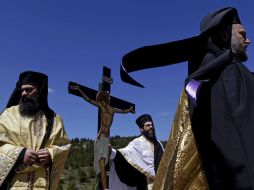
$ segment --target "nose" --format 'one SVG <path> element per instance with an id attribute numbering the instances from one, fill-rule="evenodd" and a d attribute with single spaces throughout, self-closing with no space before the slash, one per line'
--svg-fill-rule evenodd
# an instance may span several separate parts
<path id="1" fill-rule="evenodd" d="M 150 123 L 149 128 L 148 130 L 153 129 L 153 125 L 151 124 Z"/>
<path id="2" fill-rule="evenodd" d="M 21 93 L 22 98 L 23 97 L 28 95 L 26 94 L 28 94 L 26 90 L 23 90 Z"/>
<path id="3" fill-rule="evenodd" d="M 246 37 L 245 43 L 248 45 L 251 43 L 249 39 L 247 38 Z"/>

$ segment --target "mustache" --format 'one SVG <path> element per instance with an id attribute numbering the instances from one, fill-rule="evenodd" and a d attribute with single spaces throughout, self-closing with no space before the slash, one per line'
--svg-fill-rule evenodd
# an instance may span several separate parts
<path id="1" fill-rule="evenodd" d="M 32 96 L 27 96 L 21 97 L 20 102 L 20 103 L 31 102 L 31 103 L 34 102 L 38 102 L 39 100 L 39 94 L 35 94 Z"/>
<path id="2" fill-rule="evenodd" d="M 36 101 L 34 97 L 22 97 L 21 100 L 21 102 L 32 102 Z"/>
<path id="3" fill-rule="evenodd" d="M 244 49 L 246 52 L 249 45 L 244 45 Z"/>

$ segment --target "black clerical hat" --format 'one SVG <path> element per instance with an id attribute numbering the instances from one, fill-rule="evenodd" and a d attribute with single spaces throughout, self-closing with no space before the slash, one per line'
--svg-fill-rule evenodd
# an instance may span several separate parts
<path id="1" fill-rule="evenodd" d="M 140 128 L 144 127 L 144 124 L 149 121 L 153 123 L 152 118 L 149 114 L 144 114 L 140 116 L 136 119 L 136 123 L 139 127 Z"/>
<path id="2" fill-rule="evenodd" d="M 128 73 L 131 72 L 145 69 L 158 67 L 165 66 L 182 62 L 188 61 L 188 73 L 189 75 L 198 69 L 200 65 L 200 61 L 206 50 L 207 42 L 210 35 L 214 30 L 220 26 L 226 25 L 234 23 L 241 23 L 236 9 L 231 7 L 226 8 L 220 9 L 210 13 L 202 19 L 200 26 L 200 34 L 191 38 L 186 39 L 167 43 L 149 46 L 145 46 L 132 51 L 123 56 L 121 65 L 120 69 L 120 73 L 122 81 L 126 82 L 139 87 L 144 87 L 144 86 L 132 78 Z"/>
<path id="3" fill-rule="evenodd" d="M 38 87 L 40 90 L 43 86 L 44 88 L 45 82 L 46 84 L 48 80 L 48 76 L 42 73 L 33 71 L 26 71 L 22 73 L 21 73 L 19 77 L 19 84 L 22 85 L 27 84 L 34 85 Z"/>
<path id="4" fill-rule="evenodd" d="M 40 102 L 42 107 L 48 108 L 48 104 L 47 100 L 48 94 L 48 76 L 42 73 L 33 71 L 24 71 L 26 72 L 22 72 L 19 76 L 19 78 L 16 84 L 16 87 L 13 92 L 7 104 L 6 108 L 13 106 L 18 105 L 21 97 L 21 86 L 25 84 L 35 85 L 38 88 L 40 96 Z"/>
<path id="5" fill-rule="evenodd" d="M 203 18 L 200 24 L 200 30 L 201 34 L 208 33 L 214 29 L 215 28 L 222 26 L 229 25 L 235 23 L 241 23 L 236 9 L 231 7 L 227 7 L 227 8 L 220 9 L 211 13 L 210 13 Z"/>

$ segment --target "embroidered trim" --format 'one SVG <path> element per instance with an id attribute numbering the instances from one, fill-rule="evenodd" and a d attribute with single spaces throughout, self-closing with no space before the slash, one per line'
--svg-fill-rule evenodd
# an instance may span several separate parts
<path id="1" fill-rule="evenodd" d="M 33 134 L 38 138 L 42 136 L 43 134 L 43 122 L 44 124 L 43 116 L 42 114 L 38 114 L 31 123 L 33 130 Z"/>
<path id="2" fill-rule="evenodd" d="M 145 175 L 146 177 L 154 179 L 152 178 L 156 177 L 150 174 L 150 173 L 145 171 L 144 169 L 140 167 L 129 159 L 127 157 L 124 153 L 124 151 L 123 153 L 120 149 L 119 151 L 129 164 L 131 165 Z M 142 139 L 142 136 L 141 137 Z"/>
<path id="3" fill-rule="evenodd" d="M 17 147 L 14 151 L 13 155 L 9 155 L 9 156 L 2 154 L 0 156 L 0 186 L 1 186 L 4 181 L 9 173 L 16 162 L 16 161 L 20 154 L 23 148 L 19 147 Z"/>
<path id="4" fill-rule="evenodd" d="M 34 178 L 35 180 L 35 172 L 31 172 L 27 174 L 27 178 L 28 186 L 27 185 L 28 189 L 29 190 L 33 190 L 34 180 L 35 182 Z"/>

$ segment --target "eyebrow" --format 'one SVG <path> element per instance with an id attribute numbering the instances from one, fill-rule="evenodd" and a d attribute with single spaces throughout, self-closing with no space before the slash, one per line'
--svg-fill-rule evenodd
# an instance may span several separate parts
<path id="1" fill-rule="evenodd" d="M 22 88 L 21 86 L 21 91 L 30 91 L 30 92 L 34 90 L 35 89 L 37 88 L 31 87 L 24 87 Z"/>

